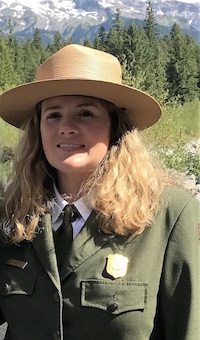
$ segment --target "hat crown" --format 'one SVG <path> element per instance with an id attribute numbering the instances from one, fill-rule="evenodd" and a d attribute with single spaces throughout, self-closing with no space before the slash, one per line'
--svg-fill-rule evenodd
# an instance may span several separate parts
<path id="1" fill-rule="evenodd" d="M 83 79 L 100 81 L 121 84 L 122 80 L 122 75 L 121 66 L 117 58 L 105 52 L 100 51 L 95 49 L 75 44 L 71 44 L 64 47 L 46 60 L 38 69 L 36 79 L 36 81 L 50 80 L 63 79 Z"/>

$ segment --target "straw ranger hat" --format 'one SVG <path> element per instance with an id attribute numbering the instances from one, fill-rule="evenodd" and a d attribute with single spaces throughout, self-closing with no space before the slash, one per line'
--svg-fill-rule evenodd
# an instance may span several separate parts
<path id="1" fill-rule="evenodd" d="M 37 70 L 36 80 L 32 82 L 17 86 L 3 93 L 0 97 L 0 116 L 7 122 L 19 128 L 24 121 L 34 113 L 36 104 L 43 100 L 54 96 L 69 95 L 77 95 L 90 96 L 104 99 L 114 104 L 120 108 L 125 108 L 130 120 L 134 126 L 141 130 L 154 124 L 159 118 L 161 114 L 161 109 L 157 101 L 147 94 L 137 89 L 122 84 L 122 73 L 120 64 L 117 58 L 110 54 L 87 47 L 74 44 L 66 46 L 47 59 Z"/>

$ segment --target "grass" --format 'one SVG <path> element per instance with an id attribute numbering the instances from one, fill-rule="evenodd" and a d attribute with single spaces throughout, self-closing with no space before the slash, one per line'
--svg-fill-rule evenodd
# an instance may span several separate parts
<path id="1" fill-rule="evenodd" d="M 22 133 L 22 131 L 10 125 L 5 122 L 0 118 L 0 132 L 1 130 L 0 139 L 0 152 L 4 146 L 14 149 L 19 140 L 20 137 Z"/>
<path id="2" fill-rule="evenodd" d="M 200 138 L 200 104 L 198 100 L 194 100 L 196 101 L 180 106 L 175 105 L 171 107 L 164 107 L 162 117 L 155 125 L 143 132 L 144 138 L 150 146 L 150 148 L 158 157 L 163 164 L 168 168 L 176 170 L 185 173 L 199 175 L 200 173 L 200 155 L 198 152 L 194 153 L 189 152 L 185 147 L 188 142 Z"/>
<path id="3" fill-rule="evenodd" d="M 200 101 L 196 100 L 191 103 L 187 103 L 183 106 L 177 106 L 175 105 L 171 107 L 167 106 L 163 107 L 163 113 L 159 121 L 153 126 L 145 131 L 144 133 L 149 139 L 153 141 L 156 146 L 169 147 L 174 146 L 174 144 L 184 143 L 196 138 L 200 138 L 200 109 L 199 102 Z"/>
<path id="4" fill-rule="evenodd" d="M 2 155 L 3 155 L 5 149 L 9 150 L 8 149 L 14 150 L 19 141 L 21 134 L 22 136 L 22 131 L 6 123 L 0 118 L 0 169 L 0 183 L 4 186 L 6 185 L 11 169 L 12 162 L 8 161 L 4 163 Z"/>

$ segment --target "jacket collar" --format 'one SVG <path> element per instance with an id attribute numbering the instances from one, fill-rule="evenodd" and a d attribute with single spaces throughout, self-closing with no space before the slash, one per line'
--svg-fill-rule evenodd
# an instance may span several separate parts
<path id="1" fill-rule="evenodd" d="M 33 241 L 32 244 L 42 264 L 55 286 L 60 290 L 61 286 L 60 285 L 60 279 L 58 270 L 54 244 L 52 228 L 51 221 L 51 216 L 50 214 L 46 214 L 43 218 L 40 226 L 41 232 L 39 232 Z"/>
<path id="2" fill-rule="evenodd" d="M 92 255 L 98 251 L 107 243 L 115 237 L 115 235 L 108 235 L 104 233 L 99 230 L 99 219 L 96 213 L 93 210 L 88 219 L 79 233 L 73 241 L 72 246 L 70 250 L 69 255 L 63 265 L 61 272 L 61 281 L 63 280 L 72 272 Z"/>
<path id="3" fill-rule="evenodd" d="M 51 214 L 46 214 L 43 219 L 41 224 L 43 231 L 37 235 L 33 242 L 33 246 L 45 269 L 55 286 L 60 290 L 60 281 L 64 280 L 71 273 L 79 266 L 100 249 L 107 243 L 117 236 L 113 235 L 109 235 L 105 234 L 99 230 L 99 219 L 94 211 L 92 212 L 81 230 L 74 240 L 71 248 L 65 261 L 61 271 L 60 276 L 58 270 L 54 245 L 53 234 L 51 223 Z"/>

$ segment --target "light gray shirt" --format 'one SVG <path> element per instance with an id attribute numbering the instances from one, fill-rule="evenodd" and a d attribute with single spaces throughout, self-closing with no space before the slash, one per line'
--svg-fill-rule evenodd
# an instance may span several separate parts
<path id="1" fill-rule="evenodd" d="M 67 204 L 69 204 L 60 194 L 57 189 L 55 185 L 54 184 L 55 197 L 55 201 L 53 205 L 51 214 L 52 222 L 52 227 L 55 232 L 58 228 L 59 228 L 63 221 L 63 217 L 62 212 L 64 208 Z M 75 238 L 83 226 L 85 222 L 88 218 L 92 210 L 87 206 L 86 205 L 83 198 L 81 196 L 81 198 L 74 202 L 73 203 L 79 212 L 81 216 L 76 219 L 72 224 L 73 230 L 73 238 Z"/>

